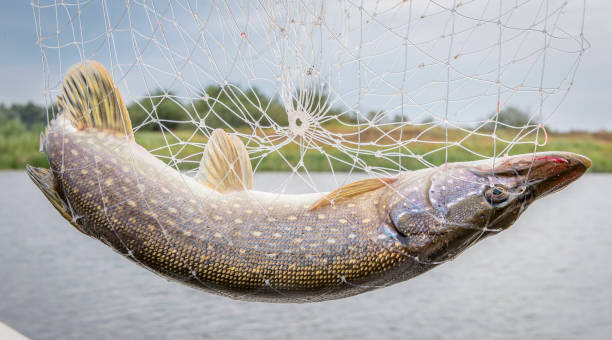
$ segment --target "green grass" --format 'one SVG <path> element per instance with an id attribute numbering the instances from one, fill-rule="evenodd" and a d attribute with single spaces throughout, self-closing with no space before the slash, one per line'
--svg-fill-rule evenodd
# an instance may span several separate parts
<path id="1" fill-rule="evenodd" d="M 301 156 L 306 167 L 309 171 L 330 171 L 332 167 L 334 171 L 351 171 L 353 161 L 350 156 L 329 145 L 322 145 L 323 152 L 311 149 L 301 155 L 298 144 L 290 143 L 280 149 L 269 153 L 256 153 L 252 155 L 253 166 L 259 171 L 291 171 L 300 161 Z M 206 139 L 200 134 L 193 136 L 191 132 L 178 130 L 172 134 L 147 131 L 136 133 L 136 141 L 159 157 L 171 164 L 176 164 L 182 171 L 197 168 Z M 593 161 L 592 172 L 612 172 L 612 133 L 607 132 L 593 133 L 584 133 L 561 133 L 549 134 L 547 145 L 538 147 L 538 151 L 570 151 L 588 156 Z M 15 135 L 0 135 L 0 169 L 23 169 L 25 164 L 47 167 L 48 163 L 44 154 L 38 153 L 39 136 L 38 132 L 26 131 Z M 430 131 L 419 140 L 439 141 L 436 145 L 419 142 L 410 143 L 407 148 L 415 154 L 428 154 L 423 158 L 432 164 L 441 165 L 447 157 L 444 150 L 432 151 L 440 147 L 445 139 L 445 133 L 442 129 Z M 359 155 L 360 160 L 372 168 L 397 168 L 400 161 L 403 169 L 417 169 L 423 167 L 422 163 L 413 158 L 407 157 L 386 159 L 370 155 Z M 471 136 L 461 143 L 465 148 L 484 155 L 493 155 L 492 138 L 483 136 Z M 452 162 L 478 159 L 478 157 L 457 146 L 448 147 L 448 160 Z M 362 141 L 370 141 L 377 140 L 377 145 L 386 144 L 393 148 L 392 139 L 384 136 L 376 130 L 362 132 Z M 513 146 L 510 154 L 526 153 L 534 151 L 532 143 Z M 449 130 L 448 137 L 450 141 L 459 141 L 465 136 L 464 132 L 457 130 Z M 415 136 L 421 131 L 414 129 L 407 129 L 402 132 L 405 139 Z M 329 129 L 335 132 L 351 132 L 345 127 L 335 127 Z M 509 131 L 500 131 L 499 136 L 511 138 L 513 134 Z M 364 145 L 364 150 L 376 151 L 376 147 Z M 394 138 L 398 138 L 398 131 L 387 131 Z M 498 142 L 496 151 L 502 149 L 505 145 Z M 175 155 L 173 160 L 169 155 Z M 405 148 L 402 153 L 407 153 Z"/>
<path id="2" fill-rule="evenodd" d="M 0 169 L 20 169 L 25 168 L 25 164 L 42 167 L 48 167 L 48 162 L 46 156 L 43 154 L 38 152 L 39 144 L 39 133 L 27 131 L 17 135 L 0 135 Z"/>

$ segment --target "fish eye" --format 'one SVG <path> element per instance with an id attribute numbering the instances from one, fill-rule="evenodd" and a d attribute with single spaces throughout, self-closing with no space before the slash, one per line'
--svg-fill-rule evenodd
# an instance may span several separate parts
<path id="1" fill-rule="evenodd" d="M 489 187 L 485 192 L 485 198 L 492 204 L 496 204 L 501 203 L 507 200 L 509 196 L 508 189 L 501 185 L 494 185 L 496 186 Z"/>

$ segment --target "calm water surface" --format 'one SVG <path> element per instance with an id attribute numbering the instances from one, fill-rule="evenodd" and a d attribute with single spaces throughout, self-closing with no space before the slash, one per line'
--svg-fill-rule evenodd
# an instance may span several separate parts
<path id="1" fill-rule="evenodd" d="M 454 260 L 412 280 L 391 287 L 342 300 L 305 305 L 287 305 L 241 302 L 206 294 L 163 279 L 129 262 L 96 240 L 83 236 L 62 219 L 23 172 L 0 172 L 0 320 L 33 339 L 103 339 L 114 338 L 137 339 L 234 339 L 443 339 L 510 339 L 527 338 L 550 339 L 609 339 L 612 332 L 612 269 L 610 252 L 612 241 L 612 175 L 589 175 L 560 193 L 536 202 L 511 229 L 478 244 Z M 276 188 L 281 182 L 291 191 L 310 191 L 307 185 L 293 186 L 285 174 L 259 174 L 254 181 L 261 189 Z M 319 190 L 335 188 L 334 176 L 319 173 L 313 180 Z"/>

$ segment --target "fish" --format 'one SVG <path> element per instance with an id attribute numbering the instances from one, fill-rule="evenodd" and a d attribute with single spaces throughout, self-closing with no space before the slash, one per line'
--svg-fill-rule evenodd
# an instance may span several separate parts
<path id="1" fill-rule="evenodd" d="M 88 60 L 72 66 L 66 73 L 58 102 L 59 112 L 41 136 L 41 148 L 49 160 L 50 169 L 27 166 L 28 175 L 56 210 L 78 231 L 102 242 L 131 261 L 161 276 L 210 293 L 245 301 L 305 303 L 345 298 L 405 281 L 451 260 L 476 243 L 509 228 L 533 201 L 562 189 L 583 175 L 592 163 L 587 157 L 569 152 L 541 152 L 468 162 L 446 163 L 441 166 L 412 171 L 403 171 L 394 176 L 362 179 L 342 186 L 329 193 L 288 195 L 253 190 L 253 171 L 247 150 L 240 138 L 221 129 L 214 130 L 205 146 L 200 166 L 195 176 L 179 172 L 136 143 L 128 111 L 112 78 L 102 64 Z"/>

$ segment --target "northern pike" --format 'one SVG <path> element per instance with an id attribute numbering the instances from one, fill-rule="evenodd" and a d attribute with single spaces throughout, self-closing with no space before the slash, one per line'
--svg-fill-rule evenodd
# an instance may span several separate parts
<path id="1" fill-rule="evenodd" d="M 71 67 L 65 76 L 62 93 L 58 100 L 60 111 L 41 136 L 41 147 L 50 162 L 50 169 L 27 167 L 29 176 L 61 215 L 82 233 L 99 240 L 134 262 L 164 277 L 213 293 L 236 299 L 277 302 L 311 302 L 343 298 L 408 280 L 454 257 L 480 240 L 509 228 L 529 205 L 539 198 L 562 189 L 582 175 L 591 165 L 589 158 L 569 152 L 534 153 L 473 162 L 449 163 L 433 168 L 402 172 L 394 177 L 359 180 L 325 194 L 280 195 L 253 190 L 253 171 L 245 146 L 238 137 L 216 129 L 206 145 L 197 177 L 188 176 L 167 165 L 135 142 L 128 111 L 110 75 L 102 65 L 92 60 Z"/>

